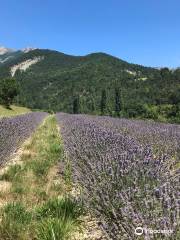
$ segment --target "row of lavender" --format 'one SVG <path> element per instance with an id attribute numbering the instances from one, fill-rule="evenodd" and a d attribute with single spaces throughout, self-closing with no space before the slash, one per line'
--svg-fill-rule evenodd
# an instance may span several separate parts
<path id="1" fill-rule="evenodd" d="M 158 155 L 165 154 L 171 158 L 171 165 L 176 164 L 179 160 L 180 154 L 180 125 L 158 123 L 150 121 L 136 120 L 118 119 L 110 117 L 98 117 L 91 116 L 94 122 L 99 125 L 108 128 L 112 129 L 117 132 L 124 133 L 122 134 L 132 136 L 143 145 L 149 145 L 152 147 L 154 154 Z M 172 160 L 176 160 L 176 163 L 173 161 Z"/>
<path id="2" fill-rule="evenodd" d="M 74 179 L 83 187 L 85 200 L 100 220 L 101 225 L 106 234 L 108 239 L 136 239 L 135 231 L 136 227 L 140 226 L 149 229 L 167 230 L 166 234 L 151 235 L 151 233 L 146 233 L 143 239 L 178 239 L 178 227 L 180 202 L 179 189 L 179 172 L 177 165 L 179 134 L 179 127 L 170 125 L 162 125 L 147 123 L 142 121 L 136 122 L 125 120 L 79 115 L 71 115 L 59 113 L 57 117 L 64 140 L 65 150 L 69 158 L 72 163 Z M 154 153 L 155 146 L 161 150 Z M 172 158 L 172 164 L 165 164 L 171 160 Z M 173 230 L 173 233 L 168 234 L 169 230 Z M 148 132 L 148 130 L 152 129 L 153 132 Z M 148 134 L 148 139 L 145 134 Z"/>
<path id="3" fill-rule="evenodd" d="M 34 113 L 30 113 L 22 115 L 21 115 L 11 118 L 4 118 L 0 119 L 0 166 L 7 161 L 8 157 L 24 142 L 24 140 L 28 138 L 40 123 L 45 117 L 48 113 L 38 112 L 32 112 Z"/>

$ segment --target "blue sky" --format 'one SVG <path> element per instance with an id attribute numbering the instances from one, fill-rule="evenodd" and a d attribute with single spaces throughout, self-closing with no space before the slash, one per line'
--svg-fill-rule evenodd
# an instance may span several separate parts
<path id="1" fill-rule="evenodd" d="M 0 45 L 19 49 L 28 46 L 53 49 L 66 53 L 76 55 L 84 55 L 93 52 L 105 52 L 131 62 L 149 66 L 164 66 L 175 67 L 180 66 L 180 0 L 81 0 L 0 0 Z"/>

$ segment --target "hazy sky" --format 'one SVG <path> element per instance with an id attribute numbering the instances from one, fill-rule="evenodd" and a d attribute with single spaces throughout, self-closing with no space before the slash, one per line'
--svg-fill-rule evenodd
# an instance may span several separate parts
<path id="1" fill-rule="evenodd" d="M 84 55 L 93 52 L 105 52 L 131 62 L 151 66 L 164 66 L 175 67 L 180 66 L 180 0 L 0 0 L 0 45 L 12 48 L 23 48 L 27 46 L 54 49 L 65 53 L 77 55 Z"/>

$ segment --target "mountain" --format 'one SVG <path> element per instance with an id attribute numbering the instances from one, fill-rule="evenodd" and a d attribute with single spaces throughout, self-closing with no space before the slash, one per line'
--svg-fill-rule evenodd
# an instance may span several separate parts
<path id="1" fill-rule="evenodd" d="M 0 49 L 0 55 L 3 55 L 7 53 L 13 51 L 11 49 L 1 46 Z"/>
<path id="2" fill-rule="evenodd" d="M 0 66 L 0 78 L 14 76 L 20 84 L 20 93 L 16 101 L 20 104 L 33 108 L 43 109 L 56 111 L 73 112 L 74 104 L 78 105 L 78 111 L 85 113 L 89 113 L 100 114 L 102 110 L 102 93 L 104 92 L 105 100 L 105 106 L 102 114 L 114 115 L 117 112 L 116 105 L 120 105 L 122 116 L 131 117 L 151 118 L 156 119 L 163 120 L 167 118 L 179 119 L 180 85 L 180 69 L 172 71 L 166 68 L 162 69 L 158 69 L 132 64 L 107 54 L 103 53 L 94 53 L 84 56 L 73 56 L 55 51 L 43 49 L 31 49 L 28 51 L 23 51 L 9 52 L 4 54 L 14 54 L 14 57 L 9 58 L 8 61 L 3 62 Z"/>
<path id="3" fill-rule="evenodd" d="M 6 48 L 2 46 L 0 46 L 0 64 L 3 63 L 10 58 L 10 57 L 13 52 L 13 50 L 8 48 Z"/>
<path id="4" fill-rule="evenodd" d="M 21 52 L 23 51 L 16 51 L 12 49 L 4 47 L 1 46 L 0 49 L 0 66 L 5 63 L 9 62 L 10 60 L 14 59 L 23 53 Z"/>
<path id="5" fill-rule="evenodd" d="M 1 65 L 8 62 L 13 59 L 17 59 L 15 58 L 17 57 L 24 54 L 25 53 L 27 53 L 33 50 L 35 50 L 35 48 L 28 47 L 21 50 L 16 50 L 8 48 L 1 46 L 0 47 L 0 65 Z"/>

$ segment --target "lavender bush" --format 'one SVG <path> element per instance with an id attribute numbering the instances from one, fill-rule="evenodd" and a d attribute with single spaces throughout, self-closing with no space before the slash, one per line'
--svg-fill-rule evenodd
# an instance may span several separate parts
<path id="1" fill-rule="evenodd" d="M 82 115 L 73 115 L 58 113 L 57 117 L 64 140 L 65 151 L 72 165 L 74 179 L 82 186 L 86 203 L 93 211 L 100 220 L 100 224 L 107 236 L 107 239 L 136 239 L 135 231 L 136 227 L 142 227 L 147 229 L 162 230 L 172 230 L 174 233 L 163 233 L 153 234 L 148 232 L 137 239 L 179 239 L 180 237 L 178 230 L 179 224 L 180 191 L 179 186 L 180 175 L 179 166 L 179 152 L 180 130 L 179 125 L 160 124 L 141 121 L 134 121 L 122 119 L 116 119 L 105 117 L 98 117 Z"/>
<path id="2" fill-rule="evenodd" d="M 15 150 L 22 144 L 25 139 L 29 137 L 36 128 L 47 114 L 48 113 L 38 112 L 32 112 L 34 113 L 30 113 L 18 116 L 11 118 L 4 118 L 0 119 L 0 165 L 2 165 Z"/>

